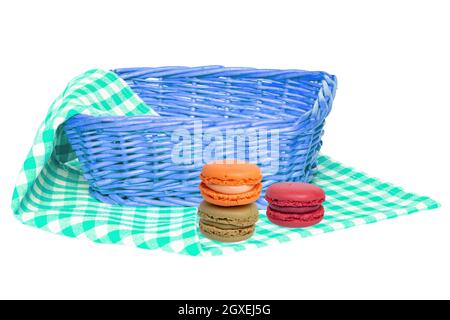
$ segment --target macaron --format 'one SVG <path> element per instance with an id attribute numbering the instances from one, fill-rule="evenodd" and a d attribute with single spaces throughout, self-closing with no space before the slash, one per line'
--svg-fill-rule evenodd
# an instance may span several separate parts
<path id="1" fill-rule="evenodd" d="M 255 230 L 255 225 L 259 217 L 259 213 L 256 204 L 253 203 L 239 206 L 229 207 L 223 207 L 212 204 L 202 200 L 198 209 L 199 223 L 199 227 L 202 234 L 206 237 L 213 240 L 223 242 L 237 242 L 245 240 L 252 236 Z"/>
<path id="2" fill-rule="evenodd" d="M 270 185 L 266 192 L 265 197 L 269 204 L 266 213 L 269 220 L 273 223 L 280 226 L 295 228 L 306 227 L 314 225 L 320 222 L 324 216 L 324 208 L 322 204 L 325 200 L 325 192 L 318 186 L 306 183 L 294 182 L 283 182 Z"/>
<path id="3" fill-rule="evenodd" d="M 262 175 L 260 168 L 256 164 L 234 161 L 235 160 L 227 161 L 226 160 L 217 162 L 205 164 L 200 175 L 201 183 L 199 187 L 202 195 L 205 200 L 210 203 L 225 207 L 242 205 L 254 202 L 259 198 L 262 187 L 261 183 Z"/>

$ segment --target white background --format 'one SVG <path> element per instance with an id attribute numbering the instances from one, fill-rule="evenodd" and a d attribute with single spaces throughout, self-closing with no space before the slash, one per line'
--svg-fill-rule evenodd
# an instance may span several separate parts
<path id="1" fill-rule="evenodd" d="M 449 146 L 449 83 L 450 66 L 448 1 L 272 1 L 72 1 L 41 1 L 0 2 L 0 105 L 1 172 L 0 187 L 0 298 L 281 298 L 450 298 Z M 197 258 L 111 245 L 101 245 L 54 235 L 22 225 L 12 217 L 10 201 L 14 183 L 40 123 L 53 99 L 60 93 L 71 78 L 91 68 L 180 65 L 196 66 L 208 64 L 322 70 L 338 75 L 339 87 L 333 110 L 327 123 L 323 152 L 342 162 L 415 192 L 433 197 L 442 203 L 443 208 L 271 247 L 212 258 Z"/>

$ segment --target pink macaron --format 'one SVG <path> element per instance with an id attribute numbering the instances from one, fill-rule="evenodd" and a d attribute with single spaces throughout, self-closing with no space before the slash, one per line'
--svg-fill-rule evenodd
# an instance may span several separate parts
<path id="1" fill-rule="evenodd" d="M 322 204 L 325 200 L 325 192 L 319 187 L 308 183 L 292 182 L 273 183 L 266 191 L 265 198 L 269 204 L 266 213 L 269 220 L 274 224 L 286 227 L 296 228 L 312 226 L 320 222 L 324 216 L 324 209 Z"/>

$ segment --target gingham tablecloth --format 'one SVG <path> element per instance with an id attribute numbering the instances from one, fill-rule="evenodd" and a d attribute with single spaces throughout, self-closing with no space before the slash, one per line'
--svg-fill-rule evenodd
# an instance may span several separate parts
<path id="1" fill-rule="evenodd" d="M 79 165 L 59 128 L 66 119 L 78 113 L 93 114 L 124 115 L 155 114 L 115 73 L 99 70 L 91 70 L 73 79 L 64 91 L 51 106 L 47 116 L 38 131 L 31 149 L 24 163 L 13 193 L 12 208 L 16 217 L 25 224 L 61 235 L 103 243 L 129 245 L 145 249 L 161 249 L 166 251 L 195 256 L 215 255 L 286 242 L 301 238 L 383 220 L 439 207 L 437 202 L 428 197 L 406 192 L 402 188 L 380 181 L 321 155 L 318 160 L 318 173 L 313 182 L 325 190 L 327 197 L 325 204 L 326 214 L 324 220 L 316 226 L 300 229 L 291 229 L 279 227 L 270 223 L 262 210 L 254 237 L 244 242 L 232 244 L 219 243 L 202 237 L 198 230 L 196 208 L 190 207 L 125 207 L 101 203 L 88 194 L 88 185 L 79 170 Z"/>

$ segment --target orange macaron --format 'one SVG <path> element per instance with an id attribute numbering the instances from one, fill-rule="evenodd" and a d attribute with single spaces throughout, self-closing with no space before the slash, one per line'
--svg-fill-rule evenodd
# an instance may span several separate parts
<path id="1" fill-rule="evenodd" d="M 224 160 L 211 163 L 204 165 L 200 177 L 202 182 L 199 187 L 202 195 L 207 202 L 221 206 L 235 206 L 248 204 L 256 201 L 260 196 L 262 185 L 261 186 L 262 174 L 260 168 L 255 164 L 231 160 Z"/>

